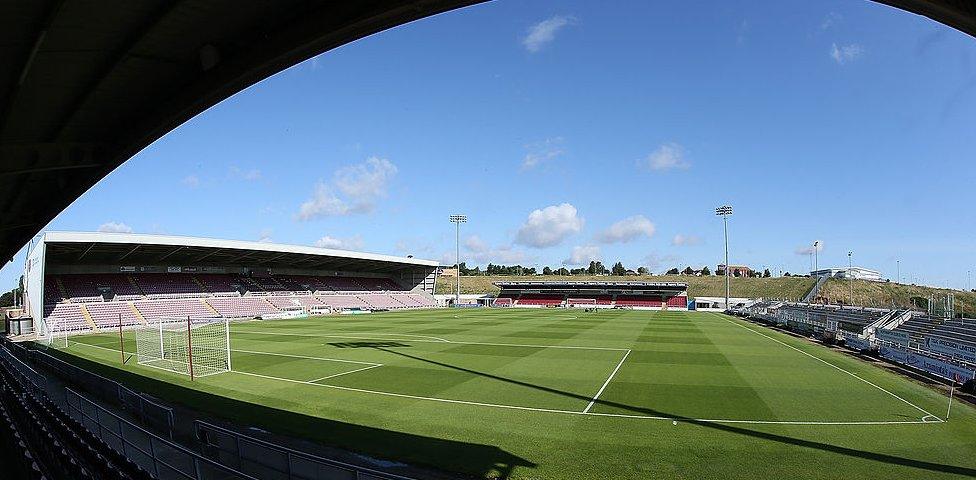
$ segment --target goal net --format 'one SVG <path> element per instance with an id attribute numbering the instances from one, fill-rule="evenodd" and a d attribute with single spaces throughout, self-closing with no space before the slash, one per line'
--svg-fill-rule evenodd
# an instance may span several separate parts
<path id="1" fill-rule="evenodd" d="M 229 322 L 225 319 L 197 319 L 157 318 L 147 320 L 147 325 L 136 328 L 136 356 L 138 364 L 145 365 L 181 374 L 189 375 L 191 379 L 230 371 L 231 367 L 229 332 Z"/>
<path id="2" fill-rule="evenodd" d="M 48 347 L 59 348 L 67 348 L 67 332 L 58 320 L 54 320 L 48 319 L 44 324 L 42 333 L 37 337 L 39 342 Z"/>

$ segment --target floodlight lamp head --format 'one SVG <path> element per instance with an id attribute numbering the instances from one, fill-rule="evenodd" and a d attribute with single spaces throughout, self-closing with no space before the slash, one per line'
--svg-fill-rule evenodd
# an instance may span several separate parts
<path id="1" fill-rule="evenodd" d="M 452 223 L 466 223 L 467 220 L 467 216 L 463 214 L 454 214 L 449 216 L 449 218 Z"/>
<path id="2" fill-rule="evenodd" d="M 733 210 L 732 206 L 728 205 L 724 205 L 715 209 L 715 211 L 716 215 L 721 216 L 731 216 L 733 212 Z"/>

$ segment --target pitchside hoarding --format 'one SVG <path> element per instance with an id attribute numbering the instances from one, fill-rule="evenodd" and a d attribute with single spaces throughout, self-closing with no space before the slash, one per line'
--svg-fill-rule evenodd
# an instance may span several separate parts
<path id="1" fill-rule="evenodd" d="M 880 355 L 884 358 L 921 370 L 925 371 L 944 378 L 951 379 L 961 378 L 963 382 L 976 378 L 976 370 L 969 368 L 951 364 L 923 355 L 905 351 L 905 350 L 892 347 L 882 346 L 879 350 Z"/>
<path id="2" fill-rule="evenodd" d="M 908 346 L 909 342 L 909 335 L 905 332 L 884 329 L 879 327 L 875 332 L 875 337 L 879 340 L 885 341 L 903 346 Z"/>
<path id="3" fill-rule="evenodd" d="M 962 344 L 951 340 L 939 338 L 926 337 L 925 340 L 926 349 L 935 352 L 954 357 L 966 362 L 976 364 L 976 346 Z"/>
<path id="4" fill-rule="evenodd" d="M 865 350 L 870 350 L 872 347 L 871 343 L 868 340 L 857 337 L 845 337 L 845 343 L 847 347 L 858 351 Z"/>

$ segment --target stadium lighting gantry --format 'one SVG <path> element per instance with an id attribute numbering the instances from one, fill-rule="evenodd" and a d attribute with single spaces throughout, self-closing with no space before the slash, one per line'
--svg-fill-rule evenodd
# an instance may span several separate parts
<path id="1" fill-rule="evenodd" d="M 733 211 L 733 207 L 730 205 L 724 205 L 715 209 L 715 215 L 723 217 L 725 236 L 725 276 L 726 284 L 725 307 L 727 311 L 729 308 L 730 285 L 728 247 L 728 225 L 727 221 L 728 217 L 732 215 Z"/>
<path id="2" fill-rule="evenodd" d="M 467 216 L 463 214 L 453 214 L 449 216 L 449 220 L 456 225 L 456 287 L 455 306 L 459 305 L 460 301 L 460 266 L 459 243 L 459 237 L 460 223 L 467 223 Z"/>

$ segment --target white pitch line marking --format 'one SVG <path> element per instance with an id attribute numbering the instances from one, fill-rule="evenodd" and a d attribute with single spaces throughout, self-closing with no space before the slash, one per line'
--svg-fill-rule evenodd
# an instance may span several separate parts
<path id="1" fill-rule="evenodd" d="M 627 351 L 613 370 L 609 376 L 591 400 L 583 411 L 583 413 L 588 413 L 595 403 L 621 367 L 628 356 L 632 352 L 628 349 Z"/>
<path id="2" fill-rule="evenodd" d="M 885 393 L 926 414 L 925 418 L 929 416 L 933 417 L 941 421 L 945 421 L 939 417 L 929 412 L 909 401 L 886 389 L 832 363 L 779 340 L 763 333 L 723 317 L 721 318 L 734 325 L 766 338 L 789 348 L 832 367 L 857 379 L 880 390 Z"/>
<path id="3" fill-rule="evenodd" d="M 476 406 L 525 411 L 584 416 L 652 420 L 680 421 L 706 423 L 735 424 L 809 425 L 814 426 L 892 425 L 925 424 L 933 424 L 942 422 L 924 421 L 918 420 L 910 421 L 799 421 L 712 419 L 643 415 L 584 412 L 572 410 L 553 409 L 523 406 L 439 398 L 364 389 L 335 385 L 295 380 L 235 370 L 231 372 L 243 375 L 298 384 L 308 385 L 352 392 L 453 404 Z"/>
<path id="4" fill-rule="evenodd" d="M 264 332 L 241 330 L 236 333 L 260 334 L 269 335 L 287 335 L 317 337 L 347 338 L 376 340 L 387 340 L 385 339 L 376 337 L 383 335 L 401 337 L 414 337 L 424 339 L 433 339 L 437 343 L 451 343 L 451 341 L 443 338 L 432 336 L 395 333 L 380 333 L 368 332 L 364 335 L 358 332 L 352 332 L 354 335 L 334 334 L 302 334 L 278 332 Z M 431 342 L 431 340 L 412 340 L 415 341 L 422 341 Z"/>
<path id="5" fill-rule="evenodd" d="M 382 366 L 382 364 L 377 364 L 345 372 L 335 374 L 316 379 L 308 381 L 313 383 L 328 379 L 335 378 L 341 376 L 350 374 Z"/>

